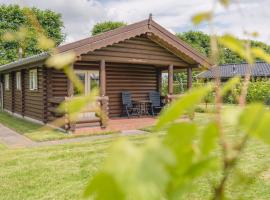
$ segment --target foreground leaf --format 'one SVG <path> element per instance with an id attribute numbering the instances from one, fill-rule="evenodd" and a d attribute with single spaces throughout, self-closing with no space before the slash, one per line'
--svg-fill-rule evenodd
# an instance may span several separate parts
<path id="1" fill-rule="evenodd" d="M 218 42 L 222 45 L 228 48 L 236 53 L 240 56 L 248 61 L 248 63 L 253 63 L 254 61 L 252 57 L 248 52 L 243 42 L 231 35 L 227 34 L 224 35 L 218 38 Z"/>
<path id="2" fill-rule="evenodd" d="M 126 199 L 124 193 L 117 183 L 113 176 L 109 174 L 104 172 L 99 172 L 88 185 L 85 190 L 84 195 L 85 198 L 90 197 L 91 197 L 97 200 L 104 200 L 109 199 L 118 200 L 122 200 Z"/>
<path id="3" fill-rule="evenodd" d="M 240 77 L 236 76 L 238 77 L 234 77 L 230 79 L 229 78 L 229 82 L 228 80 L 224 85 L 221 90 L 221 95 L 224 96 L 230 91 L 234 89 L 240 82 L 241 81 Z"/>
<path id="4" fill-rule="evenodd" d="M 94 199 L 100 199 L 109 200 L 113 199 L 118 200 L 118 198 L 132 199 L 149 200 L 156 200 L 165 198 L 166 194 L 166 187 L 171 177 L 167 170 L 167 167 L 174 164 L 174 158 L 170 151 L 165 147 L 161 145 L 160 140 L 151 140 L 142 146 L 140 148 L 125 140 L 121 140 L 114 144 L 112 149 L 110 150 L 111 154 L 105 162 L 104 168 L 99 174 L 95 176 L 92 182 L 88 186 L 85 192 L 86 195 Z M 104 186 L 99 185 L 108 180 L 112 185 L 111 189 L 106 182 Z M 110 192 L 112 192 L 112 196 L 109 196 Z M 115 187 L 115 191 L 111 190 Z M 99 198 L 98 198 L 97 194 L 99 194 Z M 107 194 L 100 194 L 105 193 Z"/>
<path id="5" fill-rule="evenodd" d="M 262 49 L 257 47 L 255 47 L 251 49 L 252 52 L 255 56 L 256 57 L 261 59 L 267 62 L 268 63 L 270 63 L 270 55 Z"/>
<path id="6" fill-rule="evenodd" d="M 192 90 L 188 92 L 182 97 L 177 100 L 173 101 L 170 106 L 166 109 L 164 109 L 160 116 L 156 125 L 156 129 L 160 129 L 167 125 L 169 123 L 171 123 L 176 120 L 180 118 L 185 112 L 189 112 L 196 107 L 197 104 L 201 102 L 206 95 L 210 92 L 212 88 L 212 84 L 210 84 L 204 87 L 200 87 Z"/>
<path id="7" fill-rule="evenodd" d="M 204 129 L 202 133 L 202 135 L 200 141 L 200 146 L 199 144 L 200 150 L 202 155 L 205 156 L 209 155 L 209 154 L 217 145 L 217 139 L 219 134 L 219 130 L 217 124 L 214 122 L 212 122 L 208 124 L 207 125 Z"/>
<path id="8" fill-rule="evenodd" d="M 52 67 L 56 69 L 62 69 L 66 67 L 67 66 L 68 66 L 72 65 L 75 60 L 76 56 L 76 54 L 72 52 L 67 53 L 57 54 L 50 57 L 46 60 L 46 64 L 48 67 Z"/>
<path id="9" fill-rule="evenodd" d="M 251 136 L 253 136 L 257 138 L 270 145 L 270 112 L 261 104 L 252 104 L 247 106 L 241 114 L 239 118 L 239 124 L 242 130 L 244 131 Z"/>
<path id="10" fill-rule="evenodd" d="M 204 21 L 209 21 L 211 20 L 213 16 L 212 17 L 212 12 L 202 12 L 192 17 L 192 20 L 193 24 L 197 25 L 203 22 Z"/>

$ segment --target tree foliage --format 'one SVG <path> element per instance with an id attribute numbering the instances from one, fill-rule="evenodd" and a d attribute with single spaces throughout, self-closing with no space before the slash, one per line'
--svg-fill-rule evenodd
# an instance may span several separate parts
<path id="1" fill-rule="evenodd" d="M 211 53 L 210 38 L 211 36 L 207 34 L 200 31 L 187 31 L 189 32 L 179 33 L 177 35 L 178 37 L 186 42 L 203 54 L 209 57 L 210 57 Z M 245 59 L 233 51 L 231 49 L 224 46 L 220 45 L 219 50 L 219 64 L 237 63 L 241 63 L 245 62 Z M 251 40 L 251 47 L 259 47 L 263 49 L 268 53 L 270 53 L 270 46 L 262 42 Z M 240 41 L 244 42 L 246 41 L 242 40 Z"/>
<path id="2" fill-rule="evenodd" d="M 93 36 L 98 34 L 112 30 L 123 26 L 126 26 L 127 24 L 123 22 L 113 21 L 106 21 L 104 22 L 98 23 L 95 25 L 94 26 L 91 32 Z"/>
<path id="3" fill-rule="evenodd" d="M 0 8 L 0 64 L 4 64 L 18 59 L 18 50 L 20 47 L 23 48 L 23 56 L 30 56 L 41 52 L 42 50 L 38 45 L 38 41 L 40 32 L 53 41 L 58 45 L 64 40 L 65 36 L 62 31 L 63 26 L 64 28 L 63 22 L 61 18 L 61 14 L 56 13 L 50 10 L 41 10 L 37 8 L 22 8 L 17 5 L 1 5 Z M 20 32 L 20 37 L 24 37 L 23 39 L 9 40 L 5 40 L 5 33 L 10 32 L 11 34 L 17 32 L 16 31 Z M 37 28 L 33 25 L 29 16 L 29 12 L 34 15 L 38 22 Z"/>

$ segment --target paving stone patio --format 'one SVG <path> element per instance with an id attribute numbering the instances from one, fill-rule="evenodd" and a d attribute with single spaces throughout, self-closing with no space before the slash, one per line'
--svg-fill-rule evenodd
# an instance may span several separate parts
<path id="1" fill-rule="evenodd" d="M 155 124 L 157 119 L 152 117 L 135 117 L 133 118 L 119 118 L 111 119 L 109 120 L 107 128 L 103 129 L 99 127 L 81 128 L 76 131 L 75 134 L 78 133 L 82 134 L 83 132 L 87 132 L 88 134 L 92 132 L 92 133 L 107 132 L 119 132 L 132 130 L 136 130 L 152 126 Z"/>
<path id="2" fill-rule="evenodd" d="M 25 146 L 34 145 L 32 144 L 36 143 L 31 140 L 22 135 L 21 135 L 10 129 L 6 127 L 1 124 L 0 125 L 0 142 L 1 142 L 5 145 L 12 148 L 25 147 Z"/>

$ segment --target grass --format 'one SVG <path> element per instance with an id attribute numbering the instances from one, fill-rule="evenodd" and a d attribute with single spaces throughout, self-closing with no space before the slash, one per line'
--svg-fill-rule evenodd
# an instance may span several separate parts
<path id="1" fill-rule="evenodd" d="M 25 120 L 11 115 L 5 112 L 0 112 L 0 123 L 21 134 L 35 141 L 42 141 L 57 140 L 70 138 L 79 137 L 83 137 L 91 135 L 94 133 L 90 133 L 84 132 L 80 134 L 68 134 L 59 130 L 51 129 L 42 129 L 43 125 L 42 125 Z M 113 132 L 101 132 L 97 134 L 110 134 Z"/>
<path id="2" fill-rule="evenodd" d="M 80 199 L 86 185 L 89 180 L 102 166 L 102 161 L 108 156 L 110 156 L 108 149 L 115 138 L 108 138 L 94 141 L 82 142 L 83 143 L 61 145 L 46 147 L 30 148 L 11 150 L 13 149 L 0 149 L 0 199 L 9 199 L 18 200 L 25 199 L 29 200 L 40 199 Z M 261 168 L 268 167 L 268 171 L 262 176 L 257 176 L 252 182 L 251 187 L 241 191 L 237 185 L 227 192 L 235 199 L 241 199 L 236 197 L 241 195 L 242 199 L 253 199 L 268 200 L 270 196 L 270 170 L 269 166 L 270 160 L 270 148 L 258 141 L 250 140 L 236 168 L 246 175 L 250 175 L 252 172 Z M 209 196 L 209 180 L 203 179 L 197 183 L 201 186 L 196 192 L 190 193 L 186 199 L 204 199 Z M 146 135 L 127 136 L 128 139 L 137 144 L 143 144 L 146 139 L 154 137 L 155 133 L 151 133 Z M 202 124 L 207 122 L 212 116 L 209 114 L 196 113 L 195 120 Z M 225 125 L 225 130 L 233 142 L 235 137 L 233 128 L 229 125 Z"/>
<path id="3" fill-rule="evenodd" d="M 23 149 L 12 150 L 8 149 L 0 152 L 0 181 L 1 185 L 0 190 L 0 199 L 7 199 L 18 200 L 25 199 L 29 200 L 44 199 L 80 199 L 82 193 L 88 181 L 97 171 L 101 167 L 101 163 L 108 154 L 107 149 L 114 140 L 115 139 L 102 139 L 97 141 L 55 146 Z M 137 136 L 128 136 L 129 139 L 136 143 L 141 143 L 146 138 L 150 137 L 150 135 L 141 135 Z"/>

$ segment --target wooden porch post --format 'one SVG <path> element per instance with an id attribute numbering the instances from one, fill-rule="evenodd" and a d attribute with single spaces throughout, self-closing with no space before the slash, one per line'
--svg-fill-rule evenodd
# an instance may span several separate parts
<path id="1" fill-rule="evenodd" d="M 68 80 L 68 87 L 67 85 L 68 89 L 68 97 L 72 97 L 74 94 L 74 86 L 72 82 L 69 78 L 67 78 Z M 69 67 L 73 68 L 71 69 L 74 70 L 74 66 L 73 65 Z"/>
<path id="2" fill-rule="evenodd" d="M 162 90 L 162 70 L 161 69 L 157 69 L 157 89 L 160 94 L 161 94 Z"/>
<path id="3" fill-rule="evenodd" d="M 168 69 L 168 94 L 171 95 L 173 94 L 173 65 L 170 65 Z"/>
<path id="4" fill-rule="evenodd" d="M 187 69 L 187 88 L 188 90 L 192 88 L 192 69 L 193 68 L 189 67 Z"/>
<path id="5" fill-rule="evenodd" d="M 105 60 L 101 60 L 100 65 L 100 96 L 106 96 L 106 73 L 105 64 Z"/>
<path id="6" fill-rule="evenodd" d="M 100 63 L 100 90 L 101 102 L 100 100 L 101 106 L 101 126 L 102 128 L 106 128 L 108 123 L 108 98 L 106 96 L 106 68 L 105 61 L 103 58 Z"/>
<path id="7" fill-rule="evenodd" d="M 68 132 L 68 128 L 71 132 L 75 131 L 76 126 L 76 122 L 70 120 L 70 118 L 68 114 L 69 113 L 65 113 L 65 118 L 66 126 L 65 128 Z M 68 87 L 67 94 L 67 98 L 64 99 L 67 100 L 74 95 L 74 86 L 71 80 L 67 77 L 67 89 Z M 74 66 L 72 65 L 70 66 L 72 70 L 74 70 Z"/>

